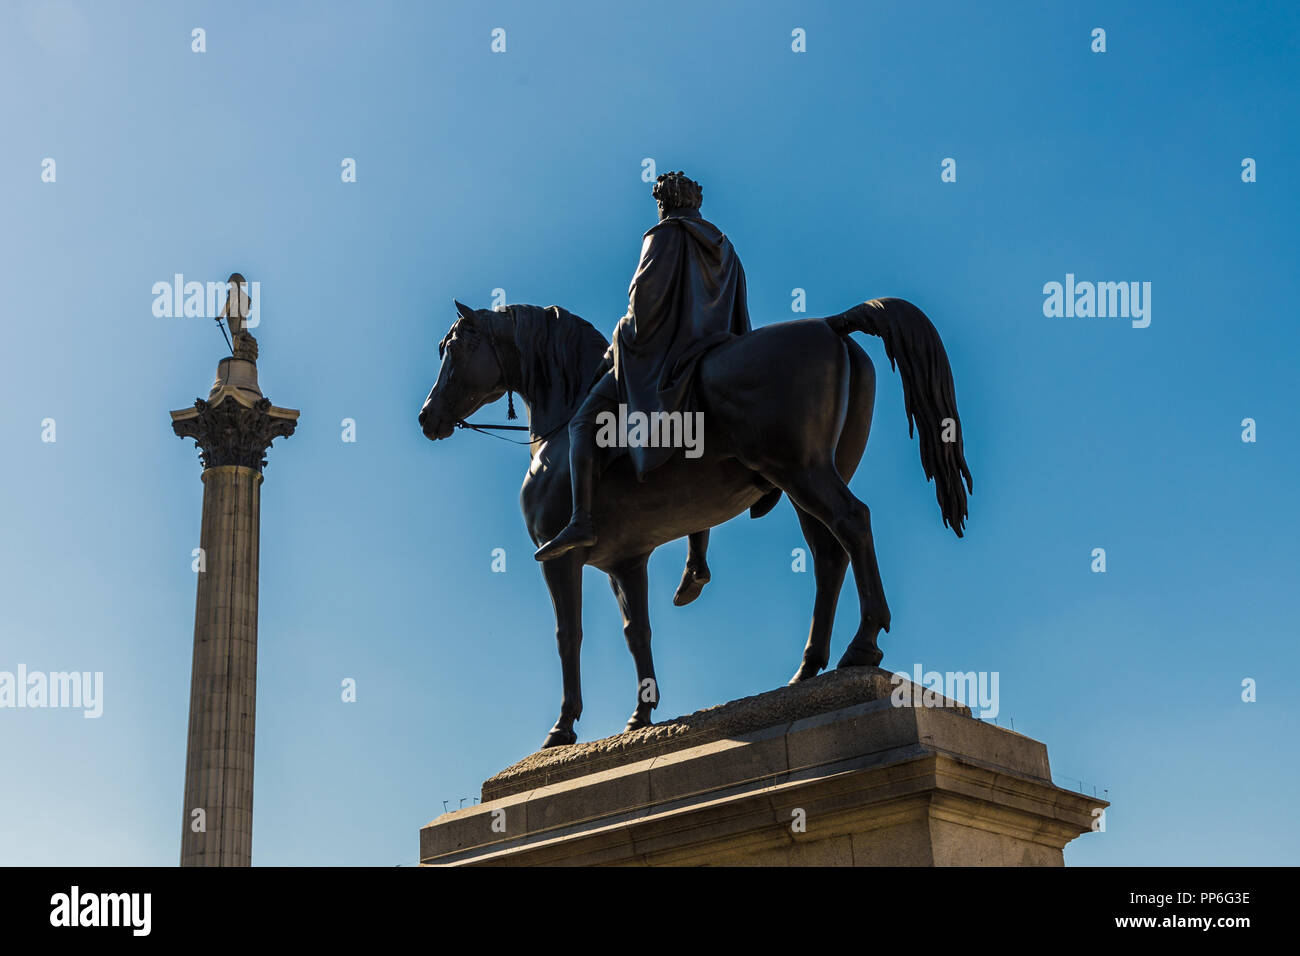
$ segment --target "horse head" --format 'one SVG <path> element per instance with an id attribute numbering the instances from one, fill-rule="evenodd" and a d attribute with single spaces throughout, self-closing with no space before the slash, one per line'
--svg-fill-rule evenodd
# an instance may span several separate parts
<path id="1" fill-rule="evenodd" d="M 504 311 L 474 310 L 456 301 L 459 317 L 438 348 L 443 365 L 418 417 L 425 436 L 435 441 L 449 436 L 457 424 L 507 392 L 517 393 L 529 407 L 529 422 L 536 440 L 550 435 L 567 422 L 600 371 L 609 342 L 585 320 L 557 306 L 509 305 Z"/>
<path id="2" fill-rule="evenodd" d="M 475 310 L 456 300 L 455 304 L 459 317 L 439 344 L 440 370 L 418 416 L 423 433 L 432 441 L 450 437 L 457 423 L 466 419 L 480 408 L 497 400 L 507 391 L 506 376 L 499 351 L 494 342 L 493 318 L 498 314 L 488 310 Z"/>

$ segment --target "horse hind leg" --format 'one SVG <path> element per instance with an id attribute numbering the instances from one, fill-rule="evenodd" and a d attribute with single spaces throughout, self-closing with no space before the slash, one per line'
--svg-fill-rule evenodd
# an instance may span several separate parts
<path id="1" fill-rule="evenodd" d="M 833 465 L 827 462 L 777 477 L 776 483 L 788 493 L 795 504 L 819 520 L 833 535 L 850 557 L 860 602 L 861 620 L 858 630 L 837 667 L 878 665 L 884 656 L 876 642 L 880 630 L 889 630 L 890 614 L 884 595 L 874 548 L 869 508 L 853 495 Z"/>
<path id="2" fill-rule="evenodd" d="M 796 506 L 796 513 L 813 558 L 815 583 L 816 588 L 812 621 L 801 665 L 788 683 L 792 684 L 814 677 L 828 664 L 832 631 L 838 601 L 844 578 L 850 563 L 849 555 L 826 526 L 806 511 Z"/>

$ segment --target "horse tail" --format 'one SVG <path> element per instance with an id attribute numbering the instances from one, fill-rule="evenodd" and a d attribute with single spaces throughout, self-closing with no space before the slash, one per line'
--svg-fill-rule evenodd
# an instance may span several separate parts
<path id="1" fill-rule="evenodd" d="M 897 369 L 901 378 L 910 437 L 914 428 L 919 432 L 920 458 L 927 480 L 934 479 L 945 526 L 949 526 L 961 538 L 967 513 L 967 489 L 973 491 L 972 477 L 964 457 L 962 430 L 956 404 L 953 376 L 942 341 L 928 317 L 911 303 L 899 298 L 872 299 L 824 321 L 844 338 L 852 332 L 862 332 L 881 338 L 892 367 Z"/>

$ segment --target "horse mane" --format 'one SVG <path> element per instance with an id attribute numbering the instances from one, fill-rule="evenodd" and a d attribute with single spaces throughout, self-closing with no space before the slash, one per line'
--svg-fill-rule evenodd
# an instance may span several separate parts
<path id="1" fill-rule="evenodd" d="M 512 314 L 515 340 L 520 356 L 520 393 L 540 404 L 546 395 L 551 399 L 546 403 L 557 409 L 572 410 L 591 388 L 599 364 L 609 345 L 608 340 L 587 321 L 559 306 L 542 307 L 528 304 L 512 304 L 505 307 Z M 553 394 L 558 385 L 559 394 Z"/>

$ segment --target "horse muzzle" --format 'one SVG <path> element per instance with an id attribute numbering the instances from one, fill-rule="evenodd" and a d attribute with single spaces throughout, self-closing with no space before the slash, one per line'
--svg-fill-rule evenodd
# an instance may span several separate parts
<path id="1" fill-rule="evenodd" d="M 439 418 L 435 420 L 430 417 L 427 408 L 421 411 L 418 418 L 421 429 L 425 436 L 434 442 L 449 437 L 455 429 L 454 423 L 448 420 Z"/>

